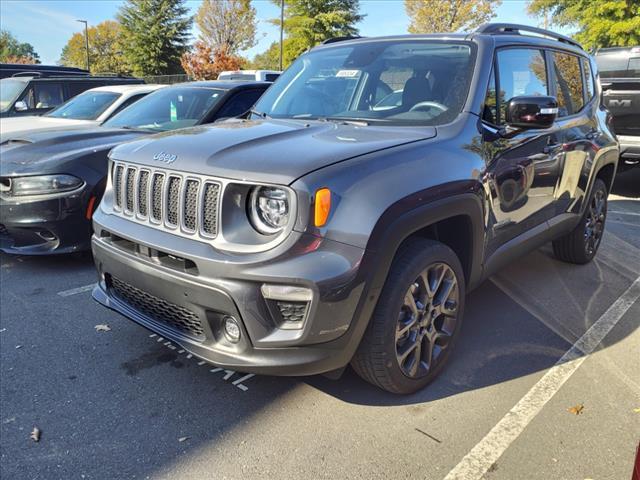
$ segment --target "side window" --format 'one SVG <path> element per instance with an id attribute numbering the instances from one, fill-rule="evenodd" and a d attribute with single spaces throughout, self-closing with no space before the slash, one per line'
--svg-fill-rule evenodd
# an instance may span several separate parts
<path id="1" fill-rule="evenodd" d="M 35 85 L 35 109 L 49 109 L 59 105 L 59 104 L 63 103 L 62 85 L 60 83 L 48 82 L 43 82 Z"/>
<path id="2" fill-rule="evenodd" d="M 279 76 L 279 74 L 278 74 L 269 73 L 265 74 L 265 80 L 269 82 L 272 82 L 276 80 Z"/>
<path id="3" fill-rule="evenodd" d="M 496 85 L 495 72 L 494 68 L 492 68 L 484 106 L 482 118 L 485 121 L 492 124 L 497 124 L 498 120 L 497 115 L 498 115 L 497 106 L 497 92 Z"/>
<path id="4" fill-rule="evenodd" d="M 593 75 L 591 70 L 590 63 L 587 58 L 582 59 L 583 64 L 583 68 L 585 79 L 585 90 L 587 98 L 587 102 L 593 98 L 595 90 Z"/>
<path id="5" fill-rule="evenodd" d="M 261 90 L 248 90 L 235 93 L 216 114 L 216 118 L 226 118 L 235 117 L 248 111 L 258 99 L 264 91 Z"/>
<path id="6" fill-rule="evenodd" d="M 35 109 L 36 102 L 35 101 L 35 87 L 31 84 L 26 90 L 22 99 L 27 105 L 28 109 L 31 110 Z"/>
<path id="7" fill-rule="evenodd" d="M 142 98 L 148 94 L 147 93 L 145 93 L 141 94 L 133 95 L 124 101 L 110 114 L 109 118 L 113 117 L 114 116 L 129 106 Z"/>
<path id="8" fill-rule="evenodd" d="M 574 55 L 556 52 L 552 53 L 556 95 L 558 101 L 559 111 L 558 117 L 572 115 L 580 111 L 584 105 L 582 76 L 580 71 L 579 58 Z"/>
<path id="9" fill-rule="evenodd" d="M 545 60 L 542 51 L 534 49 L 511 48 L 499 50 L 497 54 L 498 76 L 499 94 L 498 98 L 499 114 L 498 122 L 503 123 L 505 118 L 506 106 L 510 99 L 517 96 L 548 95 L 548 86 Z"/>

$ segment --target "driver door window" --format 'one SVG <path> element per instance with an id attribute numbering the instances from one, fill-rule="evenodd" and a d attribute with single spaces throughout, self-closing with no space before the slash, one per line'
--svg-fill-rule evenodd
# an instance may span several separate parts
<path id="1" fill-rule="evenodd" d="M 63 103 L 62 85 L 59 83 L 44 83 L 35 85 L 35 94 L 33 100 L 34 106 L 29 108 L 42 109 L 50 109 Z"/>
<path id="2" fill-rule="evenodd" d="M 510 48 L 497 51 L 497 57 L 499 94 L 497 99 L 499 118 L 497 119 L 499 124 L 504 124 L 505 120 L 506 106 L 510 99 L 517 96 L 548 95 L 548 85 L 545 60 L 542 51 L 534 49 Z"/>

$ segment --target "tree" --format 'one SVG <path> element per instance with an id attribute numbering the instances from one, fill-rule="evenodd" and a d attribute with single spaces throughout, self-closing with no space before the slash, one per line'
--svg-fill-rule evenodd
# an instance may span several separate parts
<path id="1" fill-rule="evenodd" d="M 256 9 L 251 6 L 250 0 L 203 0 L 195 19 L 197 25 L 201 33 L 199 39 L 214 49 L 223 49 L 229 55 L 235 55 L 239 52 L 253 47 L 256 43 L 256 30 L 257 26 Z"/>
<path id="2" fill-rule="evenodd" d="M 471 30 L 495 17 L 495 9 L 501 4 L 501 0 L 405 0 L 405 10 L 410 19 L 410 24 L 408 28 L 410 33 L 433 33 L 454 32 L 464 30 Z"/>
<path id="3" fill-rule="evenodd" d="M 90 68 L 92 73 L 105 72 L 124 74 L 130 73 L 130 69 L 122 55 L 123 46 L 121 42 L 122 29 L 118 22 L 110 19 L 88 28 Z M 66 66 L 86 68 L 86 49 L 84 33 L 75 33 L 68 41 L 62 51 L 59 63 Z"/>
<path id="4" fill-rule="evenodd" d="M 528 11 L 535 15 L 550 16 L 552 25 L 570 27 L 577 27 L 578 32 L 573 36 L 587 48 L 596 48 L 616 46 L 632 46 L 640 44 L 640 0 L 610 0 L 604 1 L 582 0 L 532 0 L 528 7 Z"/>
<path id="5" fill-rule="evenodd" d="M 359 0 L 286 0 L 285 8 L 284 30 L 287 36 L 285 55 L 290 59 L 294 59 L 303 52 L 330 38 L 344 36 L 358 36 L 358 29 L 354 26 L 363 19 L 365 15 L 359 14 Z M 280 19 L 276 19 L 271 22 L 280 26 Z M 280 5 L 280 0 L 273 0 L 275 4 Z M 291 62 L 284 62 L 285 65 Z"/>
<path id="6" fill-rule="evenodd" d="M 182 58 L 182 66 L 187 74 L 198 80 L 205 80 L 216 79 L 220 72 L 228 70 L 240 70 L 243 64 L 243 59 L 237 56 L 229 54 L 229 52 L 224 46 L 214 49 L 209 45 L 201 41 L 197 41 L 194 47 L 194 51 L 185 53 Z"/>
<path id="7" fill-rule="evenodd" d="M 250 68 L 256 69 L 279 70 L 279 42 L 273 42 L 267 50 L 261 53 L 257 54 L 249 64 Z M 283 42 L 283 67 L 285 68 L 289 65 L 303 52 L 308 48 L 304 45 L 302 40 L 298 38 L 285 38 Z"/>
<path id="8" fill-rule="evenodd" d="M 39 56 L 35 51 L 33 46 L 28 43 L 19 42 L 8 30 L 0 30 L 0 62 L 5 63 L 35 64 L 40 63 Z"/>
<path id="9" fill-rule="evenodd" d="M 120 8 L 118 19 L 122 27 L 123 53 L 126 60 L 135 75 L 156 75 L 181 73 L 180 59 L 182 55 L 187 49 L 187 43 L 192 22 L 192 18 L 187 16 L 188 10 L 183 0 L 126 0 L 125 4 Z"/>

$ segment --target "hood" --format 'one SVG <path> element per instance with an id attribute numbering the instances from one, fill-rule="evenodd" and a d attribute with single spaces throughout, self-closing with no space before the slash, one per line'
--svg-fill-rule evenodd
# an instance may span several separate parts
<path id="1" fill-rule="evenodd" d="M 264 181 L 268 183 L 289 184 L 307 173 L 334 163 L 387 148 L 434 137 L 437 131 L 432 127 L 401 127 L 359 126 L 332 122 L 271 120 L 251 121 L 232 120 L 211 125 L 164 133 L 116 147 L 110 155 L 113 159 L 188 172 L 240 180 Z M 170 165 L 163 163 L 167 158 L 171 159 Z"/>
<path id="2" fill-rule="evenodd" d="M 89 127 L 98 125 L 96 121 L 88 120 L 82 120 L 59 118 L 40 116 L 23 116 L 19 117 L 0 118 L 0 144 L 13 136 L 27 134 L 34 131 L 48 129 L 73 129 L 81 126 L 85 126 Z"/>
<path id="3" fill-rule="evenodd" d="M 8 136 L 0 145 L 0 175 L 31 175 L 51 173 L 64 173 L 69 171 L 70 164 L 84 158 L 104 152 L 106 159 L 106 153 L 117 144 L 138 138 L 149 133 L 141 131 L 96 127 L 94 128 L 59 129 L 42 130 Z"/>

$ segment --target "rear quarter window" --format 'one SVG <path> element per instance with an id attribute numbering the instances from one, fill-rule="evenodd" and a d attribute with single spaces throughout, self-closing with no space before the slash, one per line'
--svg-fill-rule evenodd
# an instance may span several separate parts
<path id="1" fill-rule="evenodd" d="M 557 52 L 552 52 L 554 77 L 555 92 L 559 108 L 559 117 L 572 115 L 579 112 L 584 107 L 583 84 L 583 79 L 580 67 L 580 61 L 578 57 L 572 54 Z"/>

